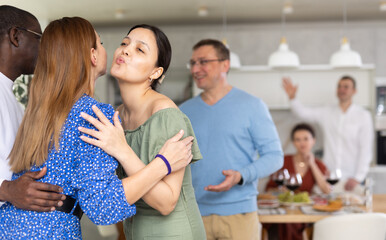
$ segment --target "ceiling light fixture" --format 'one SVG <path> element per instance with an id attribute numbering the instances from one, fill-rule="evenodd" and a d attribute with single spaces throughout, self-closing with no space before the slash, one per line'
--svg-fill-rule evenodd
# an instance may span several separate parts
<path id="1" fill-rule="evenodd" d="M 126 14 L 125 10 L 121 9 L 116 9 L 115 14 L 115 18 L 118 19 L 123 19 L 126 15 Z"/>
<path id="2" fill-rule="evenodd" d="M 361 67 L 362 65 L 362 60 L 360 55 L 358 52 L 351 50 L 350 44 L 348 39 L 344 36 L 341 41 L 341 45 L 340 50 L 336 52 L 331 56 L 330 61 L 330 65 L 334 68 L 352 68 Z M 343 9 L 343 30 L 345 33 L 347 22 L 347 9 L 346 0 L 344 0 Z"/>
<path id="3" fill-rule="evenodd" d="M 229 50 L 230 54 L 230 68 L 233 69 L 239 69 L 241 66 L 241 62 L 239 56 L 235 53 L 230 51 L 229 45 L 227 45 L 226 35 L 227 31 L 227 9 L 226 0 L 223 0 L 223 35 L 224 37 L 223 42 Z"/>
<path id="4" fill-rule="evenodd" d="M 280 43 L 278 50 L 272 53 L 269 57 L 268 62 L 268 66 L 275 69 L 287 69 L 298 68 L 300 64 L 299 58 L 297 54 L 289 49 L 286 38 L 282 37 Z M 286 34 L 284 34 L 285 28 L 285 16 L 286 14 L 284 10 L 284 9 L 286 5 L 285 3 L 281 14 L 281 28 L 282 36 Z"/>
<path id="5" fill-rule="evenodd" d="M 379 6 L 379 10 L 383 12 L 386 11 L 386 1 L 381 1 Z"/>
<path id="6" fill-rule="evenodd" d="M 208 10 L 208 8 L 206 6 L 202 6 L 198 8 L 198 16 L 201 17 L 207 17 L 209 13 Z"/>
<path id="7" fill-rule="evenodd" d="M 283 10 L 282 8 L 283 13 L 289 15 L 287 14 L 292 14 L 294 10 L 291 2 L 285 2 L 284 5 Z"/>

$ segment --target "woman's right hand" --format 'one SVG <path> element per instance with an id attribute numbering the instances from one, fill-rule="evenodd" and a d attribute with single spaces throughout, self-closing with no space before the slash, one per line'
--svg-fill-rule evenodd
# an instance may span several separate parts
<path id="1" fill-rule="evenodd" d="M 114 126 L 101 111 L 99 108 L 94 105 L 92 108 L 98 119 L 95 118 L 87 114 L 82 112 L 81 115 L 84 119 L 94 126 L 97 130 L 90 129 L 83 127 L 78 127 L 78 130 L 95 138 L 87 137 L 83 135 L 80 137 L 83 141 L 101 148 L 107 153 L 115 158 L 122 163 L 122 159 L 125 159 L 125 156 L 127 148 L 130 148 L 127 143 L 125 137 L 123 128 L 118 117 L 119 113 L 116 111 L 113 116 Z"/>
<path id="2" fill-rule="evenodd" d="M 180 140 L 184 134 L 184 130 L 180 130 L 177 134 L 165 142 L 162 148 L 160 149 L 159 154 L 163 155 L 168 161 L 170 165 L 173 172 L 177 171 L 187 166 L 191 161 L 193 157 L 191 152 L 193 137 L 189 136 L 182 140 Z"/>

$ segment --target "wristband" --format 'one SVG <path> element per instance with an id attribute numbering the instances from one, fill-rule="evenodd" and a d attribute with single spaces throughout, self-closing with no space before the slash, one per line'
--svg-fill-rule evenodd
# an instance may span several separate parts
<path id="1" fill-rule="evenodd" d="M 171 172 L 171 167 L 168 161 L 163 155 L 159 154 L 158 154 L 154 157 L 156 158 L 158 157 L 162 159 L 167 167 L 168 171 L 167 175 L 169 175 Z"/>

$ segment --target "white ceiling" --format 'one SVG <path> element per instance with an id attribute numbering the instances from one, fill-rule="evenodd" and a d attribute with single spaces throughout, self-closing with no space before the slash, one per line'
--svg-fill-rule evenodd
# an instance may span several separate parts
<path id="1" fill-rule="evenodd" d="M 287 22 L 298 21 L 338 21 L 343 19 L 343 6 L 345 1 L 347 5 L 347 21 L 362 20 L 386 20 L 386 12 L 380 12 L 379 7 L 380 3 L 386 0 L 189 0 L 89 0 L 0 0 L 0 4 L 9 4 L 29 11 L 39 18 L 39 20 L 48 21 L 65 16 L 81 16 L 91 21 L 94 25 L 125 24 L 129 23 L 176 24 L 191 24 L 222 23 L 225 2 L 227 12 L 227 23 L 233 23 L 262 22 L 280 22 L 281 10 L 285 2 L 290 2 L 293 6 L 294 12 L 286 17 Z M 207 7 L 209 13 L 207 17 L 198 17 L 198 9 L 203 6 Z M 123 11 L 124 15 L 122 19 L 118 19 L 114 16 L 117 10 Z"/>

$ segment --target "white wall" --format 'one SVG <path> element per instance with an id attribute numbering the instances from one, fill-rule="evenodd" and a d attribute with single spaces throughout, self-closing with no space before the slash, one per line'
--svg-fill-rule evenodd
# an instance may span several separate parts
<path id="1" fill-rule="evenodd" d="M 328 64 L 330 56 L 340 48 L 340 40 L 343 35 L 341 22 L 312 22 L 308 23 L 287 23 L 285 32 L 290 48 L 298 54 L 302 64 Z M 181 93 L 189 78 L 189 73 L 185 66 L 191 56 L 191 48 L 195 43 L 204 38 L 212 38 L 223 39 L 221 24 L 217 25 L 160 25 L 171 41 L 173 52 L 172 63 L 166 80 L 165 86 L 160 90 L 173 99 L 182 97 Z M 269 55 L 278 48 L 281 35 L 281 24 L 230 24 L 227 28 L 226 38 L 231 50 L 239 55 L 243 65 L 266 65 Z M 370 21 L 372 22 L 349 22 L 345 34 L 350 40 L 352 49 L 360 53 L 364 63 L 375 63 L 375 77 L 386 77 L 386 40 L 386 22 Z M 111 63 L 113 52 L 131 26 L 111 27 L 97 27 L 96 28 L 100 35 L 108 53 L 108 62 Z M 96 95 L 103 101 L 108 101 L 106 90 L 106 78 L 101 78 L 97 86 Z M 170 75 L 175 75 L 172 79 Z"/>
<path id="2" fill-rule="evenodd" d="M 282 35 L 280 23 L 275 24 L 271 23 L 259 24 L 249 23 L 251 24 L 228 24 L 226 36 L 222 36 L 222 25 L 162 25 L 158 26 L 168 35 L 173 49 L 172 63 L 162 87 L 161 92 L 178 101 L 183 98 L 185 88 L 189 81 L 189 72 L 186 68 L 186 64 L 190 58 L 192 45 L 204 38 L 215 38 L 221 40 L 225 37 L 232 51 L 238 54 L 243 65 L 266 65 L 270 54 L 276 50 Z M 296 52 L 299 56 L 301 64 L 328 64 L 330 56 L 339 49 L 343 34 L 341 22 L 308 22 L 304 23 L 287 23 L 285 33 L 290 49 Z M 379 78 L 386 77 L 386 22 L 373 21 L 349 22 L 344 35 L 349 38 L 352 49 L 360 53 L 363 63 L 375 65 L 374 76 Z M 113 27 L 97 27 L 95 27 L 100 35 L 108 53 L 108 62 L 111 63 L 114 51 L 131 26 Z M 286 152 L 292 152 L 293 149 L 288 141 L 289 137 L 289 130 L 298 119 L 294 118 L 288 110 L 272 110 L 271 112 Z M 102 101 L 111 103 L 111 97 L 107 93 L 109 88 L 106 78 L 101 78 L 97 84 L 96 95 Z M 320 149 L 322 140 L 321 132 L 316 130 L 319 137 L 316 149 Z"/>

